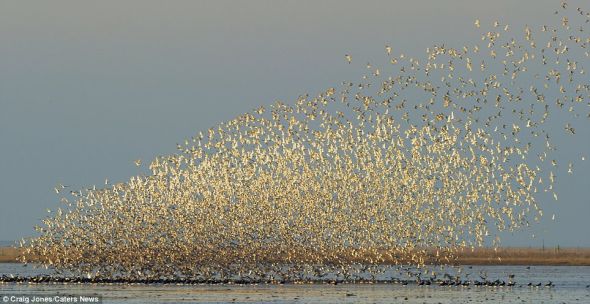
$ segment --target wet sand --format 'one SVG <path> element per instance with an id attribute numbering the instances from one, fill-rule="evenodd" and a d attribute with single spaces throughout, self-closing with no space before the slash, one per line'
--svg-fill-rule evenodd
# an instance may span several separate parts
<path id="1" fill-rule="evenodd" d="M 511 247 L 507 248 L 501 248 L 496 251 L 490 248 L 481 248 L 473 250 L 464 250 L 460 252 L 456 260 L 449 263 L 456 265 L 547 265 L 590 266 L 590 248 L 563 248 L 559 249 L 555 248 L 516 248 Z M 0 247 L 0 263 L 14 263 L 21 252 L 19 249 L 8 247 Z"/>

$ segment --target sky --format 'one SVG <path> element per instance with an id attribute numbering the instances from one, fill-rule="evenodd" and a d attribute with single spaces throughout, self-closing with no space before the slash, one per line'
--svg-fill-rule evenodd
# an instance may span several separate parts
<path id="1" fill-rule="evenodd" d="M 133 159 L 148 161 L 156 156 L 176 152 L 176 144 L 199 132 L 261 105 L 267 105 L 279 100 L 292 103 L 301 93 L 316 94 L 345 80 L 358 79 L 366 62 L 384 56 L 384 45 L 391 45 L 396 51 L 423 56 L 426 48 L 436 43 L 459 46 L 480 39 L 472 23 L 476 18 L 489 25 L 496 19 L 516 27 L 543 24 L 560 5 L 556 0 L 498 1 L 223 1 L 4 1 L 0 2 L 0 240 L 13 240 L 33 235 L 33 226 L 61 204 L 53 189 L 59 183 L 76 188 L 103 184 L 105 179 L 123 181 L 137 173 Z M 586 162 L 579 165 L 574 176 L 562 176 L 557 189 L 560 194 L 560 202 L 541 202 L 546 214 L 557 214 L 554 222 L 547 215 L 532 229 L 519 233 L 503 235 L 503 244 L 510 246 L 590 246 L 590 165 Z M 562 147 L 562 151 L 590 151 L 590 141 L 581 141 L 575 145 Z M 352 54 L 356 64 L 347 65 L 343 54 Z M 589 123 L 579 133 L 588 135 Z M 573 6 L 583 1 L 570 1 Z"/>

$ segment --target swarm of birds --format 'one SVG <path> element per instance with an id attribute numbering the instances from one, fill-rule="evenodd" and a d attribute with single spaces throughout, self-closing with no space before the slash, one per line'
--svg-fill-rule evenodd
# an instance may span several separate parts
<path id="1" fill-rule="evenodd" d="M 590 14 L 579 8 L 573 12 L 564 1 L 556 13 L 559 24 L 525 28 L 517 33 L 495 21 L 477 43 L 457 48 L 439 44 L 427 49 L 424 60 L 397 53 L 394 47 L 385 46 L 388 67 L 377 68 L 367 63 L 367 74 L 357 83 L 343 82 L 341 88 L 331 88 L 313 97 L 302 95 L 293 104 L 277 102 L 268 107 L 261 107 L 199 133 L 178 146 L 179 153 L 158 157 L 149 164 L 150 173 L 132 177 L 126 182 L 70 192 L 61 199 L 65 206 L 56 210 L 37 228 L 38 236 L 22 241 L 24 263 L 32 257 L 57 270 L 92 277 L 120 277 L 136 279 L 187 277 L 207 279 L 265 279 L 293 281 L 306 277 L 321 278 L 330 272 L 345 277 L 356 271 L 379 272 L 379 265 L 399 265 L 452 264 L 458 250 L 499 244 L 498 232 L 525 228 L 544 215 L 538 201 L 557 198 L 555 184 L 560 171 L 574 173 L 571 161 L 567 166 L 553 156 L 557 148 L 551 139 L 555 136 L 574 136 L 576 125 L 587 123 L 590 118 L 590 84 L 584 70 L 589 54 L 590 39 L 586 31 Z M 347 54 L 344 61 L 354 66 L 354 58 Z M 474 24 L 479 30 L 485 26 L 478 19 Z M 556 132 L 547 125 L 564 125 Z M 61 185 L 55 192 L 65 192 Z"/>

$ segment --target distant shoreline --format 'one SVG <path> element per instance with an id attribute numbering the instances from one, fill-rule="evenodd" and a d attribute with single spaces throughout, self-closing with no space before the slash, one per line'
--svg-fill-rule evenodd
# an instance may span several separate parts
<path id="1" fill-rule="evenodd" d="M 460 265 L 547 265 L 580 266 L 590 266 L 590 248 L 544 248 L 525 248 L 507 247 L 505 248 L 499 248 L 496 253 L 492 248 L 478 248 L 474 250 L 465 250 L 459 253 L 457 259 L 449 264 Z M 16 259 L 19 255 L 21 250 L 9 247 L 0 247 L 0 263 L 19 263 Z"/>
<path id="2" fill-rule="evenodd" d="M 459 253 L 457 259 L 454 264 L 461 265 L 522 265 L 581 266 L 590 266 L 590 248 L 526 248 L 507 247 L 500 248 L 496 251 L 491 248 L 478 248 L 473 251 L 469 250 L 465 250 Z"/>
<path id="3" fill-rule="evenodd" d="M 0 247 L 0 263 L 13 263 L 18 262 L 16 259 L 18 256 L 20 252 L 19 250 L 11 247 Z"/>

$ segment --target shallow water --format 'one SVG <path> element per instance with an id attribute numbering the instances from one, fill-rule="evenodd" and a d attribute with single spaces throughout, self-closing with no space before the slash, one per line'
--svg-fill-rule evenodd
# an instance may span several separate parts
<path id="1" fill-rule="evenodd" d="M 354 303 L 358 302 L 369 303 L 486 303 L 590 303 L 590 266 L 532 266 L 528 269 L 524 266 L 464 266 L 463 275 L 469 274 L 471 279 L 479 279 L 479 274 L 486 273 L 488 279 L 496 279 L 507 280 L 508 274 L 514 274 L 515 287 L 457 287 L 425 286 L 393 284 L 341 284 L 337 285 L 325 284 L 299 285 L 294 284 L 276 285 L 203 285 L 189 286 L 156 284 L 152 285 L 31 284 L 0 284 L 0 296 L 9 295 L 29 295 L 54 296 L 59 294 L 93 296 L 101 296 L 104 303 L 221 303 L 229 302 L 236 303 Z M 27 267 L 23 267 L 19 264 L 0 264 L 0 274 L 33 275 L 48 273 L 48 271 Z M 527 287 L 528 282 L 545 284 L 551 280 L 556 287 Z"/>

